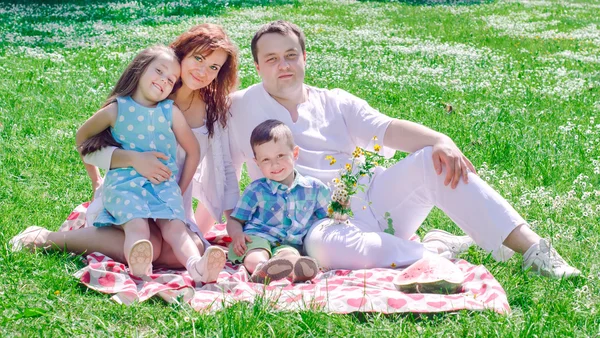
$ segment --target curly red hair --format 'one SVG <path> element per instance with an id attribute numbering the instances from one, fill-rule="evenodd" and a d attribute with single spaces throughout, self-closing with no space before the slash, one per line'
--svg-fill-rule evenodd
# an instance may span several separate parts
<path id="1" fill-rule="evenodd" d="M 206 104 L 206 126 L 212 138 L 214 131 L 214 124 L 220 122 L 224 128 L 227 123 L 227 116 L 230 105 L 229 94 L 236 89 L 238 82 L 237 72 L 238 68 L 238 52 L 237 48 L 229 38 L 221 26 L 209 23 L 205 23 L 193 27 L 176 38 L 169 46 L 174 50 L 177 57 L 182 60 L 190 53 L 210 54 L 214 51 L 220 49 L 226 52 L 228 56 L 226 61 L 220 69 L 216 78 L 206 87 L 199 89 L 202 98 Z"/>

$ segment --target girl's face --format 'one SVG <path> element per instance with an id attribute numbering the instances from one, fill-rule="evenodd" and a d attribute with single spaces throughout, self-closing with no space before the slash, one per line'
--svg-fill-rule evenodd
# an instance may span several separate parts
<path id="1" fill-rule="evenodd" d="M 169 55 L 165 54 L 156 57 L 148 66 L 141 77 L 138 84 L 136 91 L 133 96 L 134 100 L 143 105 L 151 106 L 167 98 L 170 94 L 176 81 L 180 75 L 180 66 L 176 59 Z"/>
<path id="2" fill-rule="evenodd" d="M 208 53 L 202 53 L 194 51 L 185 56 L 181 63 L 181 79 L 184 86 L 186 86 L 192 90 L 197 90 L 208 86 L 217 76 L 224 63 L 227 61 L 228 55 L 223 49 L 218 49 L 213 51 L 209 56 Z"/>

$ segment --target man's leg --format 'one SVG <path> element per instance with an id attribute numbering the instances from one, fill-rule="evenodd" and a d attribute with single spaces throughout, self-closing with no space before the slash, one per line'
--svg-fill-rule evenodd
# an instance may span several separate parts
<path id="1" fill-rule="evenodd" d="M 493 252 L 496 258 L 508 258 L 513 253 L 503 248 L 502 244 L 519 225 L 521 230 L 526 222 L 505 199 L 474 173 L 470 173 L 468 185 L 461 181 L 455 189 L 443 185 L 445 174 L 437 175 L 433 166 L 431 147 L 426 147 L 414 153 L 376 176 L 368 192 L 372 210 L 380 225 L 387 223 L 383 215 L 389 211 L 397 237 L 406 238 L 416 231 L 432 208 L 436 206 L 446 213 L 458 226 L 486 251 Z M 538 241 L 540 237 L 531 231 L 537 239 L 519 235 L 516 240 L 506 242 L 514 248 L 522 252 Z M 526 240 L 531 243 L 519 243 Z"/>
<path id="2" fill-rule="evenodd" d="M 399 238 L 384 232 L 375 225 L 368 225 L 360 221 L 352 220 L 347 224 L 335 224 L 332 220 L 326 219 L 312 225 L 304 241 L 305 249 L 308 255 L 316 259 L 321 267 L 328 269 L 346 269 L 385 268 L 406 266 L 411 264 L 429 253 L 421 243 Z"/>

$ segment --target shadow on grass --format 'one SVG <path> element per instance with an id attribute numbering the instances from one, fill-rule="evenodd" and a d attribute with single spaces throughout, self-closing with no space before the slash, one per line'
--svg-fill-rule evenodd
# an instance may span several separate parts
<path id="1" fill-rule="evenodd" d="M 403 3 L 408 5 L 419 6 L 445 6 L 449 5 L 464 6 L 484 4 L 489 4 L 495 2 L 495 0 L 358 0 L 361 2 L 367 2 L 390 3 Z"/>

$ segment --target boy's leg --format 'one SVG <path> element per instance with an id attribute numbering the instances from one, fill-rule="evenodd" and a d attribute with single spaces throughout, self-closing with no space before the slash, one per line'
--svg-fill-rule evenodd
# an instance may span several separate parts
<path id="1" fill-rule="evenodd" d="M 274 257 L 288 260 L 289 262 L 293 264 L 292 279 L 293 283 L 299 282 L 303 282 L 314 279 L 318 273 L 319 269 L 316 260 L 310 257 L 306 256 L 301 256 L 298 250 L 292 247 L 288 246 L 282 246 L 275 252 Z"/>

